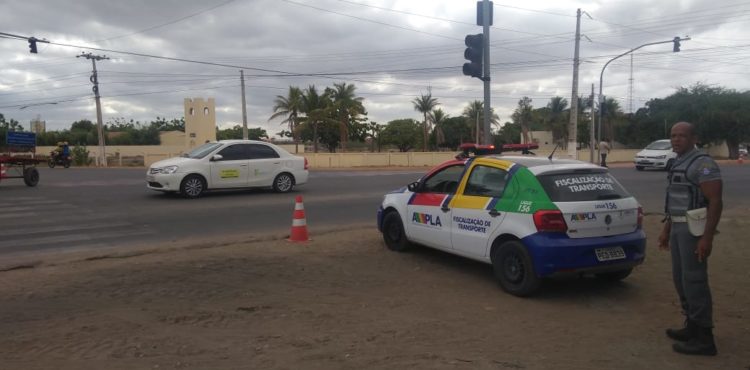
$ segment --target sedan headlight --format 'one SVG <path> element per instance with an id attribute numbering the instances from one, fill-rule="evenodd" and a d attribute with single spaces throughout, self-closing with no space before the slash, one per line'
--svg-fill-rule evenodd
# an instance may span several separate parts
<path id="1" fill-rule="evenodd" d="M 169 166 L 162 168 L 162 170 L 161 172 L 165 174 L 172 174 L 176 172 L 178 168 L 178 166 L 174 165 L 176 166 Z"/>
<path id="2" fill-rule="evenodd" d="M 665 159 L 666 157 L 666 155 L 659 155 L 661 156 L 656 156 L 653 158 L 658 159 Z"/>

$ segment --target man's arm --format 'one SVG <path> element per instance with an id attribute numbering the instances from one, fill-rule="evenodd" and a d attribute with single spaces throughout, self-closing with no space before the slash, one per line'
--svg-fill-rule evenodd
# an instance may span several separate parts
<path id="1" fill-rule="evenodd" d="M 671 227 L 671 220 L 667 218 L 664 222 L 663 228 L 658 238 L 658 245 L 659 249 L 666 250 L 670 249 L 669 243 Z"/>
<path id="2" fill-rule="evenodd" d="M 698 245 L 696 252 L 699 261 L 702 261 L 711 254 L 713 238 L 723 210 L 722 189 L 723 185 L 721 180 L 713 180 L 703 182 L 699 185 L 704 197 L 708 202 L 706 223 L 703 235 L 700 239 Z"/>

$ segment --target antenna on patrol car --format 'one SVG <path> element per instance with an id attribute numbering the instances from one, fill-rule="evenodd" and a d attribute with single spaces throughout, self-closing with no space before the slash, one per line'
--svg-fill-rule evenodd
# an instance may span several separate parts
<path id="1" fill-rule="evenodd" d="M 552 152 L 548 157 L 549 160 L 551 161 L 556 150 L 559 146 L 559 142 L 557 142 L 555 147 Z"/>

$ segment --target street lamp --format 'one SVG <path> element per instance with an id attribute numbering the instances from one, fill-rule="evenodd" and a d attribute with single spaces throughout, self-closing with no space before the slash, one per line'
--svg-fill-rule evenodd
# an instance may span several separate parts
<path id="1" fill-rule="evenodd" d="M 678 37 L 675 37 L 671 40 L 648 43 L 636 47 L 609 60 L 603 67 L 600 74 L 599 91 L 598 101 L 599 107 L 599 114 L 598 129 L 597 142 L 601 142 L 601 129 L 603 117 L 602 102 L 603 104 L 603 74 L 607 66 L 613 61 L 621 57 L 629 54 L 643 47 L 652 45 L 668 43 L 673 43 L 673 52 L 680 52 L 680 41 L 690 40 L 689 37 L 682 38 Z M 591 156 L 593 156 L 594 144 L 592 142 L 590 146 Z M 593 139 L 595 133 L 591 132 L 591 138 Z M 601 148 L 599 148 L 598 153 L 600 159 Z"/>

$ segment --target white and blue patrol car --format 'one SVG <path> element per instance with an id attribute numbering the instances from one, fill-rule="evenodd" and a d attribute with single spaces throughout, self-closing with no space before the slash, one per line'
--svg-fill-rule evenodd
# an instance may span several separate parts
<path id="1" fill-rule="evenodd" d="M 645 257 L 646 236 L 641 226 L 643 217 L 642 209 L 636 199 L 627 192 L 605 168 L 579 161 L 538 157 L 489 155 L 448 161 L 436 167 L 417 181 L 386 195 L 378 212 L 378 226 L 388 248 L 398 251 L 406 250 L 415 243 L 491 264 L 502 287 L 509 293 L 520 296 L 530 295 L 538 289 L 542 278 L 566 274 L 592 273 L 603 279 L 620 280 L 628 276 L 634 267 L 643 262 Z"/>

